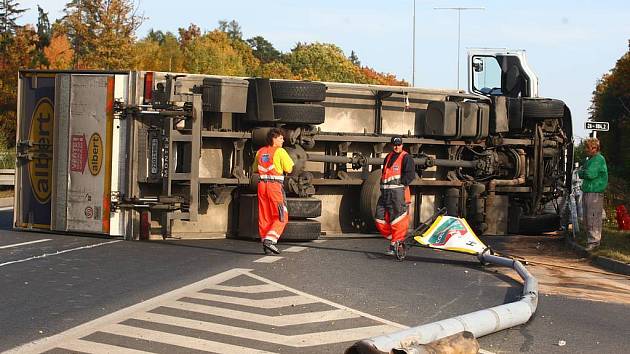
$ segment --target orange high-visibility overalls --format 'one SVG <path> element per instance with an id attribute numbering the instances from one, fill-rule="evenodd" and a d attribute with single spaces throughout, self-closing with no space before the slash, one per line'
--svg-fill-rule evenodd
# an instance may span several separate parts
<path id="1" fill-rule="evenodd" d="M 375 223 L 377 228 L 382 235 L 393 243 L 405 239 L 409 224 L 408 205 L 410 202 L 410 194 L 409 187 L 402 184 L 401 182 L 402 162 L 407 152 L 402 151 L 392 165 L 388 167 L 393 152 L 388 154 L 383 169 L 381 180 L 381 195 L 378 201 L 375 216 Z"/>
<path id="2" fill-rule="evenodd" d="M 267 146 L 258 150 L 257 157 L 258 172 L 260 175 L 260 183 L 258 183 L 258 219 L 259 233 L 261 240 L 270 239 L 274 244 L 279 239 L 288 221 L 288 210 L 286 206 L 286 199 L 283 187 L 284 177 L 282 173 L 278 173 L 274 164 L 274 155 L 278 147 Z"/>

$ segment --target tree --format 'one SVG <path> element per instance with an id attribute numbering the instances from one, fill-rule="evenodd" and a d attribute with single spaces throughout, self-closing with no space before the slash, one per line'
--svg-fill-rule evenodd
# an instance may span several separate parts
<path id="1" fill-rule="evenodd" d="M 48 68 L 50 65 L 49 59 L 45 56 L 44 51 L 45 48 L 50 45 L 51 41 L 51 36 L 52 28 L 49 21 L 47 13 L 38 5 L 37 39 L 35 46 L 35 50 L 33 54 L 32 65 L 33 67 L 44 68 Z"/>
<path id="2" fill-rule="evenodd" d="M 287 65 L 281 62 L 277 61 L 273 61 L 268 63 L 263 63 L 259 68 L 259 70 L 256 76 L 265 78 L 286 79 L 296 79 L 291 70 Z"/>
<path id="3" fill-rule="evenodd" d="M 240 24 L 235 20 L 233 20 L 229 22 L 226 20 L 220 20 L 218 29 L 223 32 L 227 33 L 229 38 L 232 39 L 242 39 L 242 33 Z"/>
<path id="4" fill-rule="evenodd" d="M 361 63 L 358 57 L 358 56 L 354 50 L 352 50 L 350 55 L 348 58 L 352 63 L 353 64 L 360 67 L 361 65 Z"/>
<path id="5" fill-rule="evenodd" d="M 602 150 L 608 161 L 611 172 L 619 177 L 626 179 L 630 179 L 630 50 L 618 60 L 614 68 L 597 82 L 593 96 L 590 111 L 592 120 L 610 122 L 610 132 L 601 132 L 598 136 L 601 142 Z"/>
<path id="6" fill-rule="evenodd" d="M 343 82 L 357 82 L 358 69 L 347 59 L 341 49 L 334 44 L 316 43 L 308 44 L 298 43 L 286 57 L 286 63 L 291 69 L 293 73 L 301 79 Z"/>
<path id="7" fill-rule="evenodd" d="M 61 25 L 55 23 L 52 28 L 51 40 L 49 45 L 43 49 L 44 54 L 49 64 L 49 69 L 64 70 L 72 68 L 74 53 L 70 42 Z"/>
<path id="8" fill-rule="evenodd" d="M 151 29 L 147 35 L 145 39 L 148 40 L 157 42 L 161 45 L 164 43 L 165 39 L 165 33 L 160 30 L 155 31 L 154 29 Z"/>
<path id="9" fill-rule="evenodd" d="M 133 66 L 139 70 L 164 71 L 171 71 L 180 72 L 185 71 L 184 60 L 184 55 L 177 39 L 173 33 L 169 32 L 163 33 L 159 31 L 160 35 L 156 37 L 155 32 L 151 31 L 144 39 L 136 43 L 134 50 L 136 61 Z"/>
<path id="10" fill-rule="evenodd" d="M 2 57 L 2 65 L 0 65 L 0 133 L 6 140 L 9 144 L 13 145 L 15 141 L 16 123 L 17 89 L 17 73 L 20 67 L 27 67 L 31 61 L 31 54 L 34 50 L 37 39 L 37 34 L 31 25 L 16 28 L 16 29 L 11 41 L 7 43 L 6 50 Z"/>
<path id="11" fill-rule="evenodd" d="M 271 43 L 261 36 L 256 36 L 246 40 L 253 50 L 254 56 L 264 63 L 269 63 L 273 61 L 281 60 L 281 52 L 275 49 Z"/>
<path id="12" fill-rule="evenodd" d="M 184 54 L 185 60 L 186 72 L 195 73 L 222 75 L 245 76 L 247 71 L 243 63 L 243 59 L 240 53 L 232 47 L 232 42 L 226 33 L 218 30 L 214 30 L 196 38 L 186 43 L 182 50 Z"/>
<path id="13" fill-rule="evenodd" d="M 187 29 L 183 28 L 178 28 L 180 46 L 181 45 L 183 47 L 187 45 L 187 44 L 200 36 L 201 36 L 201 32 L 200 28 L 196 25 L 191 23 Z"/>
<path id="14" fill-rule="evenodd" d="M 77 68 L 128 69 L 133 60 L 130 55 L 135 38 L 135 32 L 144 20 L 143 16 L 137 13 L 137 9 L 131 0 L 71 0 L 66 6 L 63 21 L 72 44 L 75 56 L 74 65 Z"/>
<path id="15" fill-rule="evenodd" d="M 9 34 L 11 35 L 15 34 L 16 29 L 21 26 L 17 25 L 16 21 L 26 9 L 20 9 L 19 6 L 20 6 L 18 2 L 14 0 L 0 0 L 0 34 L 4 36 Z"/>

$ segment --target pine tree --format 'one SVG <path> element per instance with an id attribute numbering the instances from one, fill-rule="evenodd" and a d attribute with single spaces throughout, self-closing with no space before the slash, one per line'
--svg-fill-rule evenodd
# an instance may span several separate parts
<path id="1" fill-rule="evenodd" d="M 356 66 L 361 66 L 361 63 L 358 57 L 358 56 L 354 50 L 352 50 L 350 56 L 347 58 Z"/>
<path id="2" fill-rule="evenodd" d="M 50 62 L 44 53 L 45 48 L 50 45 L 51 41 L 51 37 L 52 29 L 48 18 L 48 14 L 38 5 L 37 39 L 37 41 L 35 44 L 35 50 L 33 54 L 32 66 L 41 68 L 43 67 L 47 68 L 50 66 Z"/>
<path id="3" fill-rule="evenodd" d="M 15 34 L 15 30 L 19 27 L 15 21 L 28 9 L 19 9 L 20 6 L 18 2 L 14 0 L 0 0 L 0 34 L 4 35 L 9 34 Z"/>
<path id="4" fill-rule="evenodd" d="M 242 32 L 240 24 L 235 20 L 233 20 L 229 22 L 226 20 L 220 20 L 218 29 L 223 32 L 227 33 L 229 38 L 233 40 L 242 39 Z"/>

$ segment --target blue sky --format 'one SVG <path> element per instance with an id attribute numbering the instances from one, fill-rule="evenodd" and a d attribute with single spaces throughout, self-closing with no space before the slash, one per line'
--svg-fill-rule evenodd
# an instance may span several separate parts
<path id="1" fill-rule="evenodd" d="M 461 18 L 461 87 L 465 87 L 466 78 L 465 57 L 467 48 L 479 47 L 525 49 L 531 66 L 539 75 L 541 96 L 562 99 L 568 104 L 574 116 L 574 134 L 579 138 L 588 136 L 582 125 L 588 116 L 588 109 L 596 80 L 613 67 L 616 61 L 627 51 L 630 38 L 630 1 L 537 1 L 484 1 L 462 0 L 424 1 L 416 0 L 416 63 L 415 86 L 431 88 L 456 88 L 457 82 L 457 11 L 434 10 L 435 7 L 485 7 L 484 11 L 463 11 Z M 142 37 L 152 28 L 175 32 L 193 22 L 205 30 L 213 30 L 220 19 L 236 20 L 240 23 L 245 39 L 261 34 L 279 50 L 288 51 L 298 42 L 324 42 L 337 44 L 349 55 L 353 49 L 363 64 L 383 72 L 388 72 L 411 82 L 412 72 L 412 0 L 319 0 L 315 1 L 259 0 L 206 1 L 198 0 L 142 0 L 139 7 L 147 18 L 137 34 Z M 36 23 L 38 3 L 42 6 L 52 20 L 63 16 L 62 10 L 67 0 L 17 0 L 22 6 L 31 9 L 20 19 L 20 23 Z"/>

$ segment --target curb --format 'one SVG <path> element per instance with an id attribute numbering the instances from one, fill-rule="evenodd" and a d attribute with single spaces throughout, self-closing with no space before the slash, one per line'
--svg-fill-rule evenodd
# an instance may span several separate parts
<path id="1" fill-rule="evenodd" d="M 630 275 L 630 264 L 625 263 L 612 259 L 606 257 L 598 256 L 594 256 L 582 246 L 573 241 L 568 235 L 566 238 L 566 244 L 575 252 L 581 257 L 586 258 L 590 258 L 592 263 L 609 271 L 620 274 L 626 275 Z"/>

